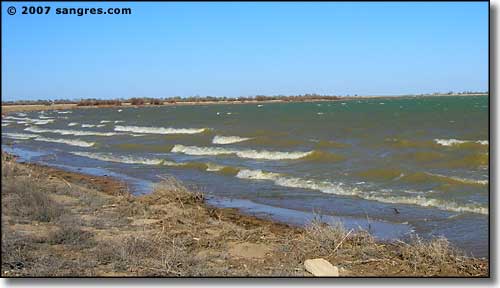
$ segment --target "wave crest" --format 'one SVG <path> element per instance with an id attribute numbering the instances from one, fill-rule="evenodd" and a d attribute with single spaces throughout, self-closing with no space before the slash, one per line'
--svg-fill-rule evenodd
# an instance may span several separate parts
<path id="1" fill-rule="evenodd" d="M 158 165 L 162 164 L 165 160 L 161 159 L 152 158 L 133 157 L 129 156 L 120 156 L 109 154 L 101 153 L 79 152 L 69 152 L 72 154 L 89 158 L 102 161 L 122 163 L 129 164 L 137 164 L 154 165 Z"/>
<path id="2" fill-rule="evenodd" d="M 33 139 L 36 141 L 41 141 L 48 142 L 61 143 L 73 146 L 84 147 L 91 147 L 95 145 L 95 142 L 89 142 L 76 139 L 62 139 L 48 138 L 40 136 L 38 136 Z"/>
<path id="3" fill-rule="evenodd" d="M 217 135 L 213 138 L 212 143 L 215 144 L 220 144 L 224 145 L 225 144 L 229 144 L 241 142 L 252 139 L 250 138 L 248 138 L 236 136 L 223 136 Z"/>
<path id="4" fill-rule="evenodd" d="M 149 134 L 194 134 L 201 133 L 207 130 L 207 128 L 174 128 L 152 127 L 130 126 L 119 126 L 119 125 L 114 128 L 115 131 L 126 132 L 144 133 Z"/>
<path id="5" fill-rule="evenodd" d="M 8 138 L 21 140 L 25 140 L 35 138 L 39 136 L 35 134 L 19 133 L 2 133 L 2 136 L 4 136 Z"/>
<path id="6" fill-rule="evenodd" d="M 113 136 L 118 134 L 116 133 L 112 132 L 108 132 L 86 131 L 74 130 L 52 129 L 42 129 L 35 127 L 28 127 L 23 130 L 38 133 L 54 133 L 64 135 L 88 136 Z"/>
<path id="7" fill-rule="evenodd" d="M 475 204 L 460 205 L 454 202 L 440 200 L 427 198 L 422 196 L 410 197 L 383 195 L 376 195 L 372 192 L 363 192 L 356 188 L 349 188 L 342 183 L 338 183 L 293 177 L 289 177 L 278 173 L 268 172 L 264 172 L 261 170 L 251 170 L 245 169 L 238 172 L 237 177 L 242 179 L 257 180 L 266 180 L 271 181 L 276 185 L 284 187 L 289 187 L 307 189 L 319 191 L 325 193 L 346 196 L 354 196 L 362 199 L 386 203 L 414 205 L 425 207 L 431 207 L 446 211 L 475 213 L 488 215 L 488 208 Z"/>
<path id="8" fill-rule="evenodd" d="M 440 145 L 445 146 L 453 146 L 465 144 L 473 144 L 473 143 L 481 145 L 485 145 L 485 146 L 489 145 L 489 144 L 488 140 L 475 140 L 477 141 L 471 140 L 466 140 L 448 139 L 434 139 L 435 142 Z"/>
<path id="9" fill-rule="evenodd" d="M 302 152 L 285 152 L 275 151 L 259 150 L 261 151 L 253 150 L 242 150 L 232 149 L 217 147 L 208 147 L 186 146 L 178 144 L 172 148 L 171 152 L 198 156 L 207 155 L 211 156 L 222 155 L 229 155 L 233 154 L 241 158 L 247 158 L 261 160 L 288 160 L 299 159 L 309 155 L 314 151 Z"/>

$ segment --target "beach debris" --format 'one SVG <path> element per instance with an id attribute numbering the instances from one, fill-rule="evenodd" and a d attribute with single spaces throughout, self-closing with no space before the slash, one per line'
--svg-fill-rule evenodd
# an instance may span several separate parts
<path id="1" fill-rule="evenodd" d="M 315 276 L 320 277 L 339 277 L 339 269 L 326 260 L 322 258 L 317 258 L 315 259 L 309 259 L 304 262 L 305 269 L 310 273 Z"/>

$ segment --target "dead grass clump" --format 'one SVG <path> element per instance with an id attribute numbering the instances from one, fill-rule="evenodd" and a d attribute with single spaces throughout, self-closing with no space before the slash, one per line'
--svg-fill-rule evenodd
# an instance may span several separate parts
<path id="1" fill-rule="evenodd" d="M 2 229 L 2 243 L 1 247 L 2 257 L 2 276 L 9 276 L 4 273 L 7 271 L 19 271 L 25 268 L 27 262 L 29 251 L 33 249 L 31 241 L 9 229 L 8 231 L 5 225 Z"/>
<path id="2" fill-rule="evenodd" d="M 13 156 L 3 153 L 2 154 L 2 172 L 1 170 L 2 180 L 4 180 L 15 175 L 19 175 L 20 171 L 19 167 L 20 166 L 15 163 L 15 159 Z"/>
<path id="3" fill-rule="evenodd" d="M 37 184 L 38 181 L 29 176 L 25 177 L 18 176 L 14 179 L 11 179 L 2 186 L 2 193 L 6 194 L 5 197 L 10 199 L 8 207 L 5 207 L 14 215 L 24 217 L 28 219 L 43 222 L 51 222 L 57 220 L 59 216 L 64 213 L 64 208 L 59 204 L 51 199 L 48 194 L 41 185 Z"/>
<path id="4" fill-rule="evenodd" d="M 446 238 L 440 237 L 426 241 L 417 236 L 412 236 L 408 244 L 401 243 L 400 252 L 401 257 L 409 268 L 415 272 L 419 272 L 429 274 L 433 274 L 439 272 L 454 270 L 462 265 L 456 265 L 463 263 L 466 258 L 462 252 L 451 246 L 449 242 Z"/>
<path id="5" fill-rule="evenodd" d="M 179 204 L 183 209 L 185 205 L 189 205 L 202 204 L 204 200 L 204 194 L 198 191 L 193 191 L 187 188 L 182 182 L 178 180 L 173 177 L 163 177 L 161 182 L 155 184 L 154 188 L 152 193 L 148 195 L 143 198 L 146 202 L 154 204 L 163 204 L 170 203 L 174 202 Z"/>
<path id="6" fill-rule="evenodd" d="M 192 238 L 179 236 L 164 238 L 152 235 L 141 234 L 143 235 L 132 235 L 120 241 L 112 243 L 102 242 L 97 246 L 96 253 L 99 263 L 104 264 L 112 264 L 115 271 L 133 273 L 134 275 L 147 276 L 185 276 L 197 274 L 194 271 L 197 266 L 197 262 L 190 248 L 192 245 Z"/>
<path id="7" fill-rule="evenodd" d="M 92 232 L 86 231 L 81 229 L 81 222 L 73 218 L 69 217 L 62 220 L 58 222 L 59 226 L 59 229 L 49 234 L 48 240 L 47 242 L 51 244 L 56 244 L 75 245 L 85 247 L 91 246 L 94 244 L 91 240 L 93 236 Z"/>
<path id="8" fill-rule="evenodd" d="M 303 239 L 303 247 L 308 251 L 313 253 L 323 257 L 330 255 L 337 250 L 338 250 L 341 244 L 346 238 L 350 233 L 350 232 L 345 229 L 341 223 L 335 223 L 331 225 L 314 220 L 306 227 Z"/>

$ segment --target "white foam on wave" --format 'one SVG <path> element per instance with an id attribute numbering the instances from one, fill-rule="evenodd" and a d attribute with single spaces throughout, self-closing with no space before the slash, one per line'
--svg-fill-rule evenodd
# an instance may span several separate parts
<path id="1" fill-rule="evenodd" d="M 57 111 L 58 114 L 68 114 L 72 113 L 72 111 Z"/>
<path id="2" fill-rule="evenodd" d="M 11 124 L 9 123 L 1 123 L 1 126 L 4 127 L 8 126 Z"/>
<path id="3" fill-rule="evenodd" d="M 264 172 L 261 170 L 254 170 L 244 169 L 240 170 L 236 176 L 237 178 L 246 179 L 267 180 L 271 181 L 276 185 L 284 187 L 298 188 L 314 190 L 320 191 L 324 193 L 331 194 L 349 196 L 355 196 L 359 195 L 360 191 L 356 188 L 350 188 L 344 187 L 343 183 L 334 183 L 326 181 L 318 181 L 306 179 L 295 177 L 289 177 L 278 173 L 268 172 Z"/>
<path id="4" fill-rule="evenodd" d="M 81 127 L 84 128 L 91 128 L 97 126 L 94 124 L 82 124 Z"/>
<path id="5" fill-rule="evenodd" d="M 206 171 L 211 172 L 213 172 L 220 171 L 226 167 L 226 166 L 219 165 L 214 163 L 206 163 L 207 165 Z"/>
<path id="6" fill-rule="evenodd" d="M 86 131 L 74 130 L 52 129 L 42 129 L 35 127 L 28 127 L 23 130 L 38 133 L 54 133 L 64 135 L 88 136 L 110 136 L 117 135 L 117 133 L 112 132 L 108 132 Z"/>
<path id="7" fill-rule="evenodd" d="M 72 122 L 67 125 L 69 126 L 75 126 L 80 124 L 76 122 Z"/>
<path id="8" fill-rule="evenodd" d="M 268 180 L 279 186 L 314 190 L 329 194 L 358 197 L 362 199 L 385 203 L 402 204 L 415 205 L 423 207 L 430 207 L 448 211 L 459 212 L 466 212 L 482 214 L 488 214 L 488 208 L 482 207 L 476 204 L 472 204 L 460 205 L 454 202 L 440 200 L 427 198 L 423 196 L 418 196 L 406 197 L 402 196 L 380 195 L 375 192 L 368 192 L 362 191 L 355 187 L 348 187 L 342 183 L 332 183 L 332 182 L 292 177 L 287 176 L 277 173 L 269 172 L 265 172 L 261 170 L 255 170 L 243 169 L 238 172 L 236 177 L 241 179 L 256 180 Z"/>
<path id="9" fill-rule="evenodd" d="M 77 139 L 63 139 L 49 138 L 41 136 L 38 136 L 33 140 L 38 141 L 50 142 L 66 144 L 68 145 L 82 147 L 90 147 L 96 144 L 94 143 L 96 142 L 90 142 L 84 141 Z"/>
<path id="10" fill-rule="evenodd" d="M 489 145 L 489 142 L 486 140 L 476 140 L 478 141 L 470 140 L 466 140 L 448 139 L 434 139 L 435 142 L 440 145 L 445 146 L 451 146 L 458 145 L 466 143 L 476 143 L 482 145 Z"/>
<path id="11" fill-rule="evenodd" d="M 122 123 L 126 121 L 123 120 L 115 120 L 114 122 L 115 124 L 118 123 Z"/>
<path id="12" fill-rule="evenodd" d="M 404 197 L 402 196 L 382 196 L 368 195 L 363 197 L 364 199 L 378 201 L 378 202 L 389 203 L 404 204 L 415 205 L 425 207 L 431 207 L 436 208 L 441 210 L 457 212 L 465 212 L 481 214 L 488 215 L 489 213 L 487 207 L 482 207 L 476 204 L 471 204 L 461 205 L 451 201 L 443 201 L 443 200 L 427 198 L 423 196 Z"/>
<path id="13" fill-rule="evenodd" d="M 246 141 L 251 139 L 252 138 L 248 138 L 236 136 L 223 136 L 217 135 L 213 138 L 212 143 L 215 144 L 220 144 L 224 145 L 225 144 L 229 144 L 241 142 Z"/>
<path id="14" fill-rule="evenodd" d="M 488 185 L 490 181 L 486 180 L 480 180 L 474 179 L 464 178 L 453 176 L 448 176 L 440 174 L 431 173 L 427 173 L 426 171 L 426 174 L 433 176 L 448 178 L 453 180 L 467 184 L 471 184 Z"/>
<path id="15" fill-rule="evenodd" d="M 14 120 L 18 121 L 15 123 L 20 124 L 28 124 L 28 123 L 36 125 L 43 125 L 54 122 L 55 120 L 54 118 L 48 117 L 44 117 L 40 116 L 41 119 L 36 119 L 24 117 L 22 117 L 7 116 L 3 118 L 2 121 L 10 121 L 8 120 L 3 120 L 6 119 Z"/>
<path id="16" fill-rule="evenodd" d="M 287 152 L 273 151 L 259 150 L 261 151 L 253 150 L 242 150 L 225 148 L 217 147 L 208 147 L 186 146 L 178 144 L 172 148 L 171 152 L 180 153 L 191 155 L 199 156 L 204 155 L 210 155 L 214 156 L 219 155 L 227 155 L 234 154 L 241 158 L 246 158 L 262 160 L 288 160 L 299 159 L 310 155 L 314 151 L 302 152 Z"/>
<path id="17" fill-rule="evenodd" d="M 8 138 L 21 140 L 25 140 L 34 138 L 40 136 L 35 134 L 21 133 L 2 133 L 2 136 L 4 136 Z"/>
<path id="18" fill-rule="evenodd" d="M 41 115 L 40 117 L 39 115 L 39 119 L 53 119 L 55 118 L 51 117 Z"/>
<path id="19" fill-rule="evenodd" d="M 112 121 L 108 120 L 101 120 L 100 123 L 109 123 Z"/>
<path id="20" fill-rule="evenodd" d="M 129 164 L 138 164 L 153 165 L 157 165 L 164 164 L 165 160 L 161 159 L 153 158 L 147 158 L 127 156 L 121 156 L 103 153 L 81 152 L 69 152 L 75 155 L 89 158 L 102 161 L 122 163 Z"/>
<path id="21" fill-rule="evenodd" d="M 149 134 L 195 134 L 204 132 L 207 128 L 199 128 L 201 129 L 193 128 L 174 128 L 152 127 L 129 126 L 128 126 L 115 126 L 114 130 L 116 131 L 127 132 L 144 133 Z"/>
<path id="22" fill-rule="evenodd" d="M 32 124 L 37 125 L 44 125 L 54 122 L 54 119 L 48 119 L 44 120 L 34 120 L 32 123 Z"/>
<path id="23" fill-rule="evenodd" d="M 6 116 L 3 119 L 19 120 L 24 121 L 32 121 L 35 120 L 30 118 L 24 117 L 20 117 L 10 116 Z"/>

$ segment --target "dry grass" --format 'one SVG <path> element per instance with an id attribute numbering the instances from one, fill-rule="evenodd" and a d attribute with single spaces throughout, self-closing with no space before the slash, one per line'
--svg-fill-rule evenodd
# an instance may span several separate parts
<path id="1" fill-rule="evenodd" d="M 407 242 L 377 242 L 368 232 L 347 230 L 341 225 L 327 225 L 318 220 L 303 229 L 291 227 L 243 215 L 231 209 L 221 209 L 205 206 L 203 193 L 195 192 L 173 178 L 166 177 L 156 185 L 153 194 L 137 197 L 97 191 L 95 177 L 89 180 L 83 176 L 77 182 L 69 182 L 57 176 L 47 177 L 45 168 L 16 163 L 12 158 L 2 155 L 2 276 L 301 276 L 308 275 L 303 266 L 305 259 L 323 257 L 340 268 L 342 276 L 482 276 L 488 275 L 488 261 L 465 257 L 442 238 L 427 241 L 415 236 Z"/>

